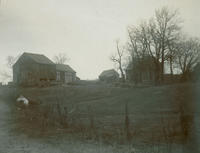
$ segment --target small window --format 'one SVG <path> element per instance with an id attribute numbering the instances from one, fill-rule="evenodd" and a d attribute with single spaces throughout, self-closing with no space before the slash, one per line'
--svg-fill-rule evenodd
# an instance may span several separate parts
<path id="1" fill-rule="evenodd" d="M 60 72 L 57 72 L 56 79 L 58 81 L 60 81 Z"/>

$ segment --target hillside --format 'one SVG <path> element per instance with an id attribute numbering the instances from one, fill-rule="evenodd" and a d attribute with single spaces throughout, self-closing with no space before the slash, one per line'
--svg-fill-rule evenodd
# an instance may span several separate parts
<path id="1" fill-rule="evenodd" d="M 101 136 L 104 142 L 110 143 L 115 140 L 118 143 L 124 143 L 126 133 L 125 128 L 125 106 L 128 105 L 129 130 L 131 138 L 134 142 L 151 143 L 170 143 L 168 142 L 179 144 L 192 139 L 199 139 L 199 134 L 195 133 L 195 126 L 198 114 L 199 103 L 198 102 L 199 96 L 198 94 L 200 90 L 199 86 L 192 84 L 176 84 L 178 85 L 173 85 L 141 88 L 143 87 L 127 88 L 119 88 L 107 86 L 97 85 L 67 86 L 44 88 L 27 88 L 13 89 L 13 97 L 17 97 L 19 95 L 23 95 L 28 98 L 31 102 L 45 109 L 44 110 L 51 108 L 53 109 L 52 113 L 56 113 L 58 104 L 61 112 L 62 113 L 66 107 L 68 112 L 67 115 L 68 123 L 74 126 L 68 127 L 64 133 L 80 137 L 84 139 L 91 136 L 91 123 L 95 133 L 95 139 L 99 140 Z M 19 126 L 23 132 L 28 130 L 29 134 L 31 129 L 32 136 L 35 132 L 32 127 L 37 127 L 36 120 L 33 121 L 24 123 Z M 34 109 L 30 108 L 25 116 L 30 119 L 37 115 L 40 109 L 35 109 L 33 113 L 29 111 Z M 41 113 L 38 118 L 41 120 L 41 115 L 46 115 Z M 45 117 L 49 120 L 53 118 Z M 47 114 L 52 115 L 48 111 Z M 46 127 L 44 131 L 48 131 Z"/>

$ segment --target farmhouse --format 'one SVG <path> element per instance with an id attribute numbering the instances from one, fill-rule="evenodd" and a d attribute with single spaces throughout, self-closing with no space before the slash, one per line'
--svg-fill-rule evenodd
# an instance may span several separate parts
<path id="1" fill-rule="evenodd" d="M 161 64 L 160 62 L 157 66 L 155 63 L 152 57 L 150 56 L 146 56 L 142 58 L 136 58 L 132 61 L 130 62 L 125 71 L 126 73 L 126 80 L 130 82 L 134 82 L 135 84 L 139 83 L 144 84 L 150 84 L 155 83 L 155 80 L 158 79 L 159 76 L 157 75 L 161 75 L 159 72 L 160 69 L 161 71 Z M 168 71 L 167 73 L 167 63 L 165 63 L 163 79 L 165 84 L 176 83 L 180 82 L 181 75 L 179 74 L 175 74 L 171 75 Z"/>
<path id="2" fill-rule="evenodd" d="M 47 57 L 43 55 L 39 54 L 27 53 L 23 53 L 17 61 L 13 66 L 13 80 L 14 84 L 28 86 L 35 86 L 40 85 L 45 83 L 49 83 L 53 81 L 61 82 L 62 83 L 66 83 L 75 81 L 76 75 L 76 73 L 70 66 L 61 64 L 56 64 L 53 62 Z"/>
<path id="3" fill-rule="evenodd" d="M 99 76 L 99 80 L 102 81 L 109 82 L 112 81 L 110 82 L 114 81 L 118 81 L 119 80 L 119 76 L 118 72 L 117 72 L 113 69 L 109 69 L 111 70 L 106 70 L 102 72 Z"/>
<path id="4" fill-rule="evenodd" d="M 132 81 L 137 84 L 138 83 L 144 83 L 154 81 L 156 76 L 155 75 L 156 68 L 153 59 L 149 56 L 147 56 L 141 59 L 137 58 L 136 58 L 131 62 L 130 62 L 125 71 L 126 73 L 126 80 L 132 82 Z"/>
<path id="5" fill-rule="evenodd" d="M 61 64 L 56 64 L 56 81 L 63 83 L 67 83 L 74 82 L 76 79 L 76 73 L 69 65 Z"/>

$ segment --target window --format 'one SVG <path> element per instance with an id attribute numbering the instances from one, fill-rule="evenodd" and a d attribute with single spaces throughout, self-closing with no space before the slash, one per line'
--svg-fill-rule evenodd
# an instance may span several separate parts
<path id="1" fill-rule="evenodd" d="M 59 81 L 60 81 L 60 72 L 55 73 L 58 74 L 56 76 L 56 80 Z"/>

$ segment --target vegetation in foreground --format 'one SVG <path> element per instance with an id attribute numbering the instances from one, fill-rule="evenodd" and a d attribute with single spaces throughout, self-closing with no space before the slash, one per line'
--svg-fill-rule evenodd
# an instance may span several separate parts
<path id="1" fill-rule="evenodd" d="M 12 89 L 13 91 L 11 98 L 14 100 L 18 95 L 22 94 L 30 100 L 30 105 L 27 107 L 17 104 L 13 107 L 13 111 L 17 124 L 17 130 L 22 132 L 32 137 L 50 136 L 64 134 L 78 140 L 99 142 L 112 145 L 115 144 L 121 145 L 130 144 L 146 144 L 150 145 L 159 144 L 167 144 L 168 147 L 172 144 L 184 144 L 189 141 L 193 130 L 193 124 L 195 100 L 193 99 L 195 92 L 195 85 L 189 84 L 180 84 L 178 85 L 160 86 L 156 87 L 142 88 L 118 88 L 94 85 L 86 86 L 87 85 L 80 86 L 41 88 Z M 10 88 L 8 93 L 10 94 Z"/>

